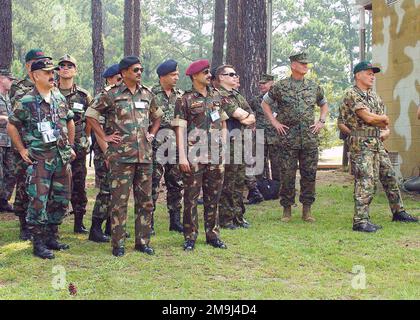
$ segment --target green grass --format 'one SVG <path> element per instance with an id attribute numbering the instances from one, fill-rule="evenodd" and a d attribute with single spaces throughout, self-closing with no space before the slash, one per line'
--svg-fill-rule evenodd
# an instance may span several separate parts
<path id="1" fill-rule="evenodd" d="M 69 251 L 56 253 L 56 260 L 46 261 L 32 257 L 31 243 L 18 242 L 18 221 L 0 221 L 0 299 L 336 299 L 420 299 L 420 225 L 391 223 L 388 206 L 383 191 L 378 195 L 371 207 L 371 215 L 374 222 L 383 225 L 384 229 L 374 234 L 364 234 L 351 231 L 353 206 L 351 186 L 322 185 L 317 188 L 318 199 L 312 210 L 318 221 L 312 225 L 300 221 L 300 206 L 293 209 L 293 221 L 288 224 L 281 223 L 279 203 L 275 201 L 248 207 L 246 217 L 253 224 L 250 230 L 222 231 L 222 239 L 228 244 L 228 250 L 224 251 L 205 245 L 202 217 L 200 206 L 200 235 L 194 253 L 186 253 L 182 251 L 183 236 L 168 231 L 168 219 L 164 205 L 159 205 L 156 221 L 157 236 L 152 239 L 152 245 L 157 252 L 156 256 L 150 257 L 134 251 L 134 238 L 127 241 L 126 256 L 118 259 L 111 255 L 109 244 L 98 244 L 87 241 L 87 237 L 72 234 L 72 218 L 67 218 L 61 229 L 62 240 L 72 246 Z M 353 268 L 357 265 L 364 266 L 366 273 L 366 290 L 357 290 L 352 288 Z M 66 289 L 56 290 L 51 286 L 55 275 L 52 271 L 54 266 L 63 266 L 66 272 Z M 406 208 L 412 213 L 419 213 L 418 201 L 405 197 Z M 79 291 L 75 297 L 69 295 L 67 288 L 69 283 L 74 283 Z M 133 213 L 130 207 L 129 229 L 133 235 Z M 91 200 L 95 193 L 93 189 L 88 191 Z M 85 219 L 89 226 L 90 215 Z M 93 204 L 90 200 L 89 212 Z"/>

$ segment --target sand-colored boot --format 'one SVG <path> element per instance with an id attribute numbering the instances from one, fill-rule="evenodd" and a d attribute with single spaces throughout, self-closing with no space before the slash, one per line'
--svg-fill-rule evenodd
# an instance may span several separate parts
<path id="1" fill-rule="evenodd" d="M 283 210 L 283 216 L 281 220 L 281 221 L 286 223 L 291 221 L 291 206 L 287 206 L 289 207 L 284 207 Z"/>
<path id="2" fill-rule="evenodd" d="M 304 205 L 303 208 L 303 212 L 302 219 L 303 221 L 312 223 L 316 222 L 316 220 L 311 214 L 311 206 L 307 205 Z"/>

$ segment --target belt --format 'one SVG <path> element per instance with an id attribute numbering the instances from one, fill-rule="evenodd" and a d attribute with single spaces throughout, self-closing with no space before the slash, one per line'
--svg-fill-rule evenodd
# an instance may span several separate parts
<path id="1" fill-rule="evenodd" d="M 350 135 L 356 137 L 374 137 L 379 138 L 380 136 L 380 130 L 378 129 L 363 129 L 359 130 L 356 130 L 352 131 Z"/>

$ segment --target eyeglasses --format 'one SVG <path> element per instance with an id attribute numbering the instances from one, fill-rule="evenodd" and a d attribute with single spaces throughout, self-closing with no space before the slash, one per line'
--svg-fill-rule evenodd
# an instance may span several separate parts
<path id="1" fill-rule="evenodd" d="M 210 72 L 210 70 L 208 69 L 204 70 L 201 72 L 205 75 L 208 75 Z"/>
<path id="2" fill-rule="evenodd" d="M 59 67 L 61 69 L 67 68 L 70 69 L 72 69 L 76 67 L 72 64 L 60 64 Z"/>
<path id="3" fill-rule="evenodd" d="M 139 72 L 143 73 L 144 72 L 144 68 L 142 67 L 137 67 L 131 70 L 135 73 L 139 73 Z"/>
<path id="4" fill-rule="evenodd" d="M 226 73 L 221 75 L 226 76 L 228 76 L 233 78 L 234 77 L 238 77 L 240 76 L 236 73 Z"/>

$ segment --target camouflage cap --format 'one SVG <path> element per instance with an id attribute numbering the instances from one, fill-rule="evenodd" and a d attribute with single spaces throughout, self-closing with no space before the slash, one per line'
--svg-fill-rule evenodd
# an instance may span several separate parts
<path id="1" fill-rule="evenodd" d="M 75 58 L 68 54 L 65 54 L 64 56 L 59 59 L 58 64 L 60 64 L 64 62 L 68 62 L 74 65 L 75 66 L 77 66 L 77 60 Z"/>
<path id="2" fill-rule="evenodd" d="M 296 62 L 294 61 L 305 64 L 311 63 L 311 62 L 308 57 L 308 54 L 306 52 L 303 52 L 296 54 L 289 57 L 289 58 L 291 62 Z"/>
<path id="3" fill-rule="evenodd" d="M 0 68 L 0 76 L 3 76 L 8 78 L 12 80 L 16 80 L 16 79 L 12 74 L 8 68 Z"/>
<path id="4" fill-rule="evenodd" d="M 274 76 L 269 74 L 265 74 L 265 73 L 261 75 L 259 83 L 262 84 L 272 81 L 274 81 Z"/>
<path id="5" fill-rule="evenodd" d="M 354 68 L 353 73 L 355 74 L 362 71 L 372 69 L 372 70 L 374 73 L 378 73 L 382 70 L 380 68 L 376 67 L 373 66 L 371 62 L 367 61 L 360 61 Z"/>
<path id="6" fill-rule="evenodd" d="M 52 59 L 52 58 L 45 55 L 45 53 L 40 49 L 32 49 L 26 54 L 25 58 L 25 62 L 28 62 L 32 60 L 47 59 L 53 60 Z"/>

